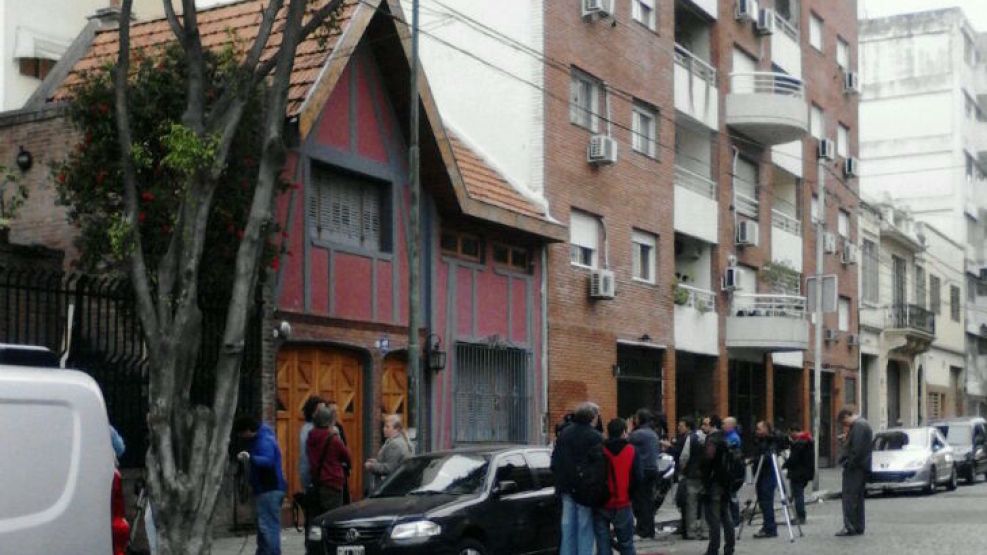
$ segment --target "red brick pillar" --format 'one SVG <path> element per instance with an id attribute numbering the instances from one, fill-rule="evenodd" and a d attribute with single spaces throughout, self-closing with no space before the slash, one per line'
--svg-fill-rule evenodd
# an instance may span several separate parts
<path id="1" fill-rule="evenodd" d="M 729 415 L 729 360 L 724 350 L 723 355 L 718 358 L 713 374 L 713 387 L 710 393 L 714 398 L 714 406 L 717 414 L 724 415 Z"/>
<path id="2" fill-rule="evenodd" d="M 802 420 L 803 430 L 812 430 L 811 414 L 812 410 L 811 385 L 813 377 L 813 367 L 804 367 L 801 378 L 802 408 Z"/>
<path id="3" fill-rule="evenodd" d="M 770 352 L 764 355 L 765 381 L 765 408 L 764 419 L 773 424 L 775 419 L 774 410 L 774 375 L 773 360 Z"/>
<path id="4" fill-rule="evenodd" d="M 663 377 L 664 385 L 662 393 L 663 395 L 663 406 L 667 421 L 671 427 L 676 420 L 676 398 L 677 394 L 676 383 L 676 355 L 674 349 L 667 349 L 664 351 L 663 372 Z"/>

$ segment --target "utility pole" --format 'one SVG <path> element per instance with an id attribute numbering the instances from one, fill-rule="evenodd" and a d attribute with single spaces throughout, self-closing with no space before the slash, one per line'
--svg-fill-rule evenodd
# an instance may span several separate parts
<path id="1" fill-rule="evenodd" d="M 821 380 L 823 353 L 823 321 L 824 317 L 823 296 L 823 278 L 825 253 L 824 248 L 825 221 L 826 217 L 825 207 L 826 203 L 825 179 L 826 179 L 825 160 L 820 158 L 817 169 L 818 195 L 818 212 L 815 227 L 816 240 L 815 297 L 814 356 L 812 413 L 812 432 L 814 440 L 814 466 L 817 470 L 814 475 L 813 482 L 813 491 L 819 491 L 819 457 L 821 394 Z"/>
<path id="2" fill-rule="evenodd" d="M 409 170 L 410 198 L 408 251 L 409 274 L 408 356 L 410 385 L 410 395 L 414 400 L 414 408 L 413 415 L 415 420 L 417 449 L 419 453 L 426 452 L 426 438 L 423 406 L 424 402 L 424 389 L 419 331 L 421 327 L 421 240 L 419 138 L 419 0 L 412 0 L 410 81 Z"/>

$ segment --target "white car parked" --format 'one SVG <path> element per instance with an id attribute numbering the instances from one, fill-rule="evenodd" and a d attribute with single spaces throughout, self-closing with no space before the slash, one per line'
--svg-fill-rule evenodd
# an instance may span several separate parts
<path id="1" fill-rule="evenodd" d="M 954 463 L 953 450 L 939 431 L 933 427 L 897 428 L 876 433 L 873 441 L 872 470 L 867 482 L 867 492 L 884 492 L 915 489 L 931 494 L 936 492 L 938 486 L 944 485 L 950 490 L 955 490 L 957 486 L 957 471 Z"/>

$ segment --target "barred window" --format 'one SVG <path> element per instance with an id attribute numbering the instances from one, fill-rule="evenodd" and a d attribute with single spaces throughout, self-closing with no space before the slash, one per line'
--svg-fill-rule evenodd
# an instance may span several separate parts
<path id="1" fill-rule="evenodd" d="M 924 267 L 916 265 L 915 268 L 915 295 L 916 299 L 915 302 L 919 307 L 926 308 L 926 302 L 927 298 L 926 291 L 926 279 Z"/>
<path id="2" fill-rule="evenodd" d="M 951 319 L 956 322 L 960 322 L 960 288 L 956 286 L 950 286 L 950 311 Z"/>
<path id="3" fill-rule="evenodd" d="M 879 302 L 879 264 L 877 246 L 875 242 L 865 239 L 862 240 L 861 260 L 863 299 L 866 302 L 875 303 Z"/>
<path id="4" fill-rule="evenodd" d="M 941 314 L 941 279 L 931 274 L 929 276 L 929 301 L 930 305 L 929 308 L 933 313 L 937 315 Z"/>
<path id="5" fill-rule="evenodd" d="M 384 183 L 348 174 L 323 166 L 313 166 L 312 185 L 308 201 L 309 233 L 314 238 L 340 245 L 376 251 L 389 252 L 391 248 L 389 187 Z"/>

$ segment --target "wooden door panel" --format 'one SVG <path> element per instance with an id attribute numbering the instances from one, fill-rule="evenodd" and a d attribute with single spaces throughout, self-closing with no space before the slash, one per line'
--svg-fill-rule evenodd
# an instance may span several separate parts
<path id="1" fill-rule="evenodd" d="M 408 394 L 407 361 L 400 357 L 394 356 L 384 359 L 381 388 L 381 410 L 386 414 L 400 414 L 405 427 L 408 423 Z"/>

